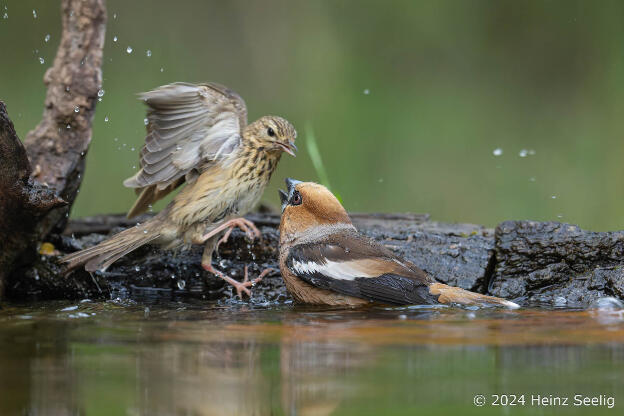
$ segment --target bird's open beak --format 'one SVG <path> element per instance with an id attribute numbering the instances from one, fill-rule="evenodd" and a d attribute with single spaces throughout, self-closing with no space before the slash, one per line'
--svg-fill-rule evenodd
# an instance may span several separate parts
<path id="1" fill-rule="evenodd" d="M 287 143 L 280 142 L 275 143 L 285 152 L 293 156 L 294 157 L 296 157 L 296 154 L 297 148 L 294 143 L 286 142 Z"/>
<path id="2" fill-rule="evenodd" d="M 287 186 L 287 191 L 279 190 L 280 199 L 282 211 L 283 212 L 294 192 L 296 185 L 303 182 L 290 178 L 285 178 L 285 182 Z"/>
<path id="3" fill-rule="evenodd" d="M 279 192 L 281 207 L 282 212 L 283 212 L 288 202 L 288 194 L 284 191 L 280 189 L 278 192 Z"/>
<path id="4" fill-rule="evenodd" d="M 287 196 L 289 200 L 295 189 L 296 185 L 303 182 L 291 178 L 287 178 L 286 177 L 285 182 L 287 186 L 287 191 L 288 195 Z"/>

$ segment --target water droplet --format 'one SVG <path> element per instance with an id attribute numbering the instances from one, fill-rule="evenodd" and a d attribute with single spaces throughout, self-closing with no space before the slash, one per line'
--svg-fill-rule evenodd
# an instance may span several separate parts
<path id="1" fill-rule="evenodd" d="M 50 38 L 51 38 L 50 34 L 46 34 L 44 38 L 44 42 L 47 42 L 45 43 L 49 42 Z"/>
<path id="2" fill-rule="evenodd" d="M 524 158 L 528 156 L 528 150 L 524 149 L 521 149 L 519 153 L 519 157 Z"/>
<path id="3" fill-rule="evenodd" d="M 37 17 L 37 13 L 35 9 L 32 10 L 33 18 L 36 19 Z"/>
<path id="4" fill-rule="evenodd" d="M 45 62 L 44 58 L 40 57 L 38 59 L 40 63 L 40 64 L 44 64 Z"/>
<path id="5" fill-rule="evenodd" d="M 133 50 L 132 47 L 128 46 L 126 50 L 127 53 L 130 54 L 131 54 Z"/>
<path id="6" fill-rule="evenodd" d="M 152 55 L 151 49 L 150 51 L 149 48 L 146 52 L 146 56 L 149 57 L 153 56 Z"/>
<path id="7" fill-rule="evenodd" d="M 370 94 L 370 90 L 368 89 L 364 89 L 363 91 L 364 95 L 368 95 Z"/>
<path id="8" fill-rule="evenodd" d="M 74 111 L 76 113 L 78 113 L 80 110 L 79 106 L 75 106 Z"/>
<path id="9" fill-rule="evenodd" d="M 144 118 L 143 123 L 144 121 L 144 125 L 148 125 L 149 121 L 148 118 Z"/>
<path id="10" fill-rule="evenodd" d="M 616 298 L 612 297 L 603 297 L 598 299 L 591 303 L 590 308 L 606 311 L 610 311 L 624 308 L 624 303 Z"/>
<path id="11" fill-rule="evenodd" d="M 181 279 L 177 281 L 177 287 L 181 290 L 183 290 L 184 289 L 186 284 L 185 280 L 184 280 Z"/>
<path id="12" fill-rule="evenodd" d="M 554 306 L 564 306 L 567 304 L 567 300 L 565 297 L 559 296 L 558 295 L 553 301 Z"/>
<path id="13" fill-rule="evenodd" d="M 100 97 L 103 97 L 105 93 L 105 90 L 101 89 L 99 89 L 97 94 L 99 98 Z"/>
<path id="14" fill-rule="evenodd" d="M 115 36 L 113 38 L 113 42 L 117 42 L 118 38 L 119 37 Z"/>
<path id="15" fill-rule="evenodd" d="M 497 157 L 502 155 L 503 154 L 503 150 L 501 148 L 497 148 L 493 150 L 492 154 Z"/>
<path id="16" fill-rule="evenodd" d="M 109 117 L 107 116 L 105 116 L 104 121 L 107 122 L 109 121 Z"/>

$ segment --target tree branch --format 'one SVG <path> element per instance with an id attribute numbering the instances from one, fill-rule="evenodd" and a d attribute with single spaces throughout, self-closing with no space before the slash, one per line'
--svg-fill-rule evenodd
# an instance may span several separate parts
<path id="1" fill-rule="evenodd" d="M 0 101 L 0 296 L 2 296 L 4 283 L 13 270 L 21 263 L 33 261 L 36 243 L 43 239 L 52 231 L 60 231 L 65 226 L 70 208 L 77 194 L 85 164 L 85 158 L 92 135 L 92 122 L 102 80 L 101 68 L 106 24 L 105 0 L 62 0 L 63 27 L 60 44 L 52 67 L 46 71 L 44 82 L 48 88 L 42 120 L 36 128 L 29 133 L 22 145 L 7 114 L 5 104 Z"/>
<path id="2" fill-rule="evenodd" d="M 101 68 L 106 25 L 106 9 L 104 0 L 62 0 L 62 19 L 63 27 L 60 44 L 52 67 L 47 70 L 44 77 L 44 82 L 48 88 L 42 120 L 36 128 L 29 132 L 25 140 L 25 145 L 33 167 L 32 177 L 54 189 L 69 204 L 61 208 L 50 211 L 38 224 L 38 233 L 43 239 L 52 229 L 60 230 L 66 224 L 66 217 L 75 199 L 85 167 L 85 158 L 92 135 L 92 122 L 102 80 Z"/>

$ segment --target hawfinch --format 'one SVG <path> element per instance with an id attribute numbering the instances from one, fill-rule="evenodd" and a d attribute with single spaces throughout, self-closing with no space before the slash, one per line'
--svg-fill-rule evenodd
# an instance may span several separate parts
<path id="1" fill-rule="evenodd" d="M 333 194 L 325 187 L 315 183 L 286 179 L 287 192 L 280 191 L 282 210 L 280 233 L 279 261 L 282 275 L 288 290 L 296 301 L 309 304 L 354 306 L 370 304 L 400 305 L 417 304 L 454 304 L 519 308 L 517 304 L 503 299 L 479 294 L 440 283 L 412 263 L 395 255 L 385 247 L 358 233 L 345 210 Z"/>

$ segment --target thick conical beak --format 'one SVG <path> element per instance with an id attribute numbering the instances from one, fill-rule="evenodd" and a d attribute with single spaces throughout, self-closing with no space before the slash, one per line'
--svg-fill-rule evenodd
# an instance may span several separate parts
<path id="1" fill-rule="evenodd" d="M 289 142 L 285 143 L 279 142 L 276 144 L 285 152 L 293 156 L 294 157 L 296 157 L 296 154 L 297 148 L 294 143 Z"/>
<path id="2" fill-rule="evenodd" d="M 280 189 L 278 192 L 279 194 L 281 206 L 282 213 L 283 212 L 288 203 L 288 194 L 284 191 Z"/>
<path id="3" fill-rule="evenodd" d="M 287 186 L 288 198 L 291 196 L 297 184 L 302 183 L 302 182 L 291 178 L 287 178 L 286 177 L 285 182 Z"/>

